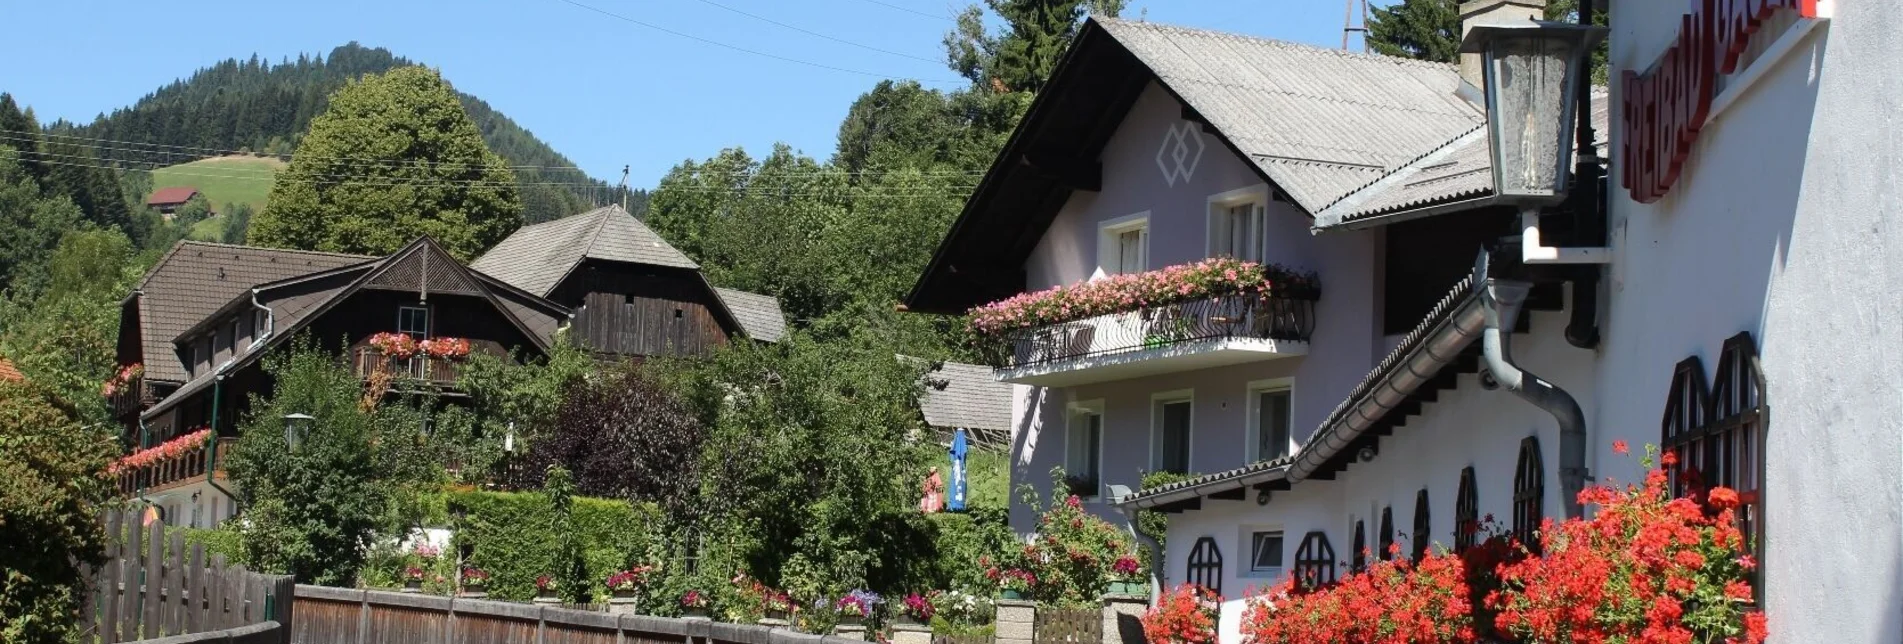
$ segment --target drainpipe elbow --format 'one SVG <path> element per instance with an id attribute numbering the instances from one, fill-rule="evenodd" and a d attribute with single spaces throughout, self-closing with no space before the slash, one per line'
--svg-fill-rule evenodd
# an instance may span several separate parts
<path id="1" fill-rule="evenodd" d="M 1483 361 L 1490 374 L 1505 390 L 1553 415 L 1559 428 L 1559 475 L 1563 496 L 1562 501 L 1568 518 L 1579 518 L 1583 514 L 1576 498 L 1590 476 L 1585 464 L 1586 440 L 1586 424 L 1582 408 L 1567 391 L 1517 366 L 1511 359 L 1511 326 L 1517 320 L 1526 295 L 1532 286 L 1529 282 L 1490 280 L 1482 299 L 1486 325 L 1483 336 Z"/>

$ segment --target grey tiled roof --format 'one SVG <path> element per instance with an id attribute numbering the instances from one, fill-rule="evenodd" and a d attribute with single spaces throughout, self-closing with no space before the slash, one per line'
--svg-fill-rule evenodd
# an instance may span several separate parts
<path id="1" fill-rule="evenodd" d="M 1419 158 L 1345 197 L 1317 215 L 1314 227 L 1324 230 L 1381 215 L 1402 212 L 1417 208 L 1493 195 L 1491 157 L 1486 132 L 1482 124 L 1450 140 Z M 1595 139 L 1598 157 L 1606 157 L 1609 143 L 1609 96 L 1603 88 L 1595 91 L 1593 98 Z"/>
<path id="2" fill-rule="evenodd" d="M 369 261 L 375 258 L 353 255 L 227 245 L 183 240 L 172 248 L 147 274 L 138 287 L 138 319 L 146 377 L 153 380 L 183 382 L 189 379 L 185 365 L 179 359 L 173 340 L 245 291 L 261 284 Z"/>
<path id="3" fill-rule="evenodd" d="M 924 374 L 925 385 L 920 408 L 928 425 L 940 428 L 959 428 L 1010 433 L 1013 423 L 1011 414 L 1013 389 L 1011 384 L 998 382 L 991 367 L 945 361 L 939 369 Z"/>
<path id="4" fill-rule="evenodd" d="M 771 342 L 777 342 L 785 336 L 786 322 L 777 298 L 767 295 L 732 289 L 715 287 L 717 294 L 728 309 L 734 316 L 747 336 L 755 340 Z"/>
<path id="5" fill-rule="evenodd" d="M 546 296 L 583 259 L 593 259 L 691 269 L 697 269 L 698 265 L 621 207 L 612 205 L 560 219 L 522 227 L 473 262 L 470 267 L 538 296 Z"/>
<path id="6" fill-rule="evenodd" d="M 1140 22 L 1109 19 L 1099 21 L 1103 28 L 1305 209 L 1314 213 L 1483 123 L 1484 112 L 1456 94 L 1461 82 L 1456 66 L 1380 55 L 1353 53 L 1239 35 Z"/>

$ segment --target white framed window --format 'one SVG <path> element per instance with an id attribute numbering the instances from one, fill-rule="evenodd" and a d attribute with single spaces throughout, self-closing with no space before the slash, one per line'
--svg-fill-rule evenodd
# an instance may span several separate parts
<path id="1" fill-rule="evenodd" d="M 258 342 L 265 336 L 268 330 L 269 320 L 268 316 L 262 311 L 253 311 L 253 331 L 251 343 L 254 345 Z"/>
<path id="2" fill-rule="evenodd" d="M 1065 459 L 1065 473 L 1068 481 L 1074 482 L 1071 492 L 1087 499 L 1100 498 L 1103 487 L 1102 472 L 1104 404 L 1102 400 L 1085 401 L 1071 404 L 1067 420 Z"/>
<path id="3" fill-rule="evenodd" d="M 429 309 L 425 307 L 401 306 L 399 310 L 397 326 L 398 332 L 409 335 L 419 340 L 428 338 L 429 332 Z"/>
<path id="4" fill-rule="evenodd" d="M 1274 459 L 1289 455 L 1292 449 L 1292 379 L 1284 378 L 1249 382 L 1247 392 L 1247 443 L 1245 447 L 1247 460 L 1251 462 Z"/>
<path id="5" fill-rule="evenodd" d="M 1148 270 L 1149 224 L 1149 213 L 1145 212 L 1103 222 L 1100 226 L 1098 258 L 1098 272 L 1102 275 L 1127 274 Z"/>
<path id="6" fill-rule="evenodd" d="M 1181 390 L 1156 394 L 1152 398 L 1152 429 L 1151 470 L 1189 473 L 1191 461 L 1191 436 L 1193 425 L 1193 390 Z"/>
<path id="7" fill-rule="evenodd" d="M 1210 257 L 1223 256 L 1260 263 L 1267 260 L 1267 207 L 1269 196 L 1266 184 L 1257 185 L 1209 196 L 1207 212 L 1207 240 L 1206 255 Z"/>
<path id="8" fill-rule="evenodd" d="M 1247 553 L 1248 558 L 1244 566 L 1239 567 L 1239 573 L 1245 576 L 1259 578 L 1279 578 L 1285 570 L 1285 543 L 1284 532 L 1280 527 L 1268 526 L 1243 526 L 1242 531 L 1241 551 Z"/>

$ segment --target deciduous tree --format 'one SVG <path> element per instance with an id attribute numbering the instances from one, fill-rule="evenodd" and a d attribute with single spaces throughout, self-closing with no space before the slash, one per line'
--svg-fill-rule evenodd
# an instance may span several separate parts
<path id="1" fill-rule="evenodd" d="M 49 391 L 30 383 L 0 381 L 0 472 L 0 641 L 28 644 L 52 644 L 70 641 L 76 633 L 85 585 L 80 566 L 98 563 L 103 557 L 103 530 L 96 520 L 111 490 L 104 470 L 116 451 L 111 435 L 94 425 L 85 425 Z"/>
<path id="2" fill-rule="evenodd" d="M 490 151 L 450 86 L 434 71 L 419 67 L 403 67 L 347 85 L 331 96 L 327 112 L 315 118 L 289 166 L 278 175 L 265 210 L 254 217 L 249 236 L 253 243 L 269 246 L 380 255 L 391 253 L 418 235 L 429 235 L 462 260 L 472 258 L 520 226 L 522 207 L 511 172 L 501 157 Z"/>

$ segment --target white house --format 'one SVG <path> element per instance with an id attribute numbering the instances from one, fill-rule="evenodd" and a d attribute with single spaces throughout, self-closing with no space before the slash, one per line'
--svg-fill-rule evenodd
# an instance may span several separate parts
<path id="1" fill-rule="evenodd" d="M 907 300 L 911 310 L 949 313 L 1060 284 L 1228 254 L 1315 270 L 1322 290 L 1300 337 L 1223 329 L 1170 345 L 1128 331 L 1128 316 L 1083 320 L 1019 338 L 995 366 L 999 379 L 1028 385 L 1015 402 L 1014 476 L 1040 483 L 1055 464 L 1096 475 L 1095 510 L 1110 518 L 1141 508 L 1171 513 L 1162 578 L 1208 584 L 1226 594 L 1222 640 L 1233 643 L 1243 595 L 1303 568 L 1343 575 L 1364 549 L 1456 547 L 1455 525 L 1490 514 L 1526 535 L 1543 519 L 1579 515 L 1574 494 L 1587 483 L 1641 479 L 1637 458 L 1612 453 L 1613 441 L 1669 446 L 1709 479 L 1741 490 L 1760 556 L 1764 604 L 1778 641 L 1903 642 L 1903 433 L 1897 260 L 1889 250 L 1903 239 L 1891 216 L 1900 191 L 1884 170 L 1899 149 L 1882 125 L 1903 101 L 1903 85 L 1885 80 L 1903 40 L 1869 3 L 1612 0 L 1611 87 L 1594 93 L 1595 156 L 1608 162 L 1604 215 L 1551 215 L 1528 222 L 1495 197 L 1480 93 L 1458 66 L 1417 63 L 1153 24 L 1103 20 L 1087 25 Z M 1470 23 L 1522 19 L 1541 10 L 1529 0 L 1482 0 L 1462 5 Z M 1605 263 L 1556 267 L 1538 262 L 1556 247 L 1607 247 Z M 1160 468 L 1200 474 L 1186 482 L 1141 490 L 1140 474 Z M 1700 83 L 1698 58 L 1736 52 Z"/>

